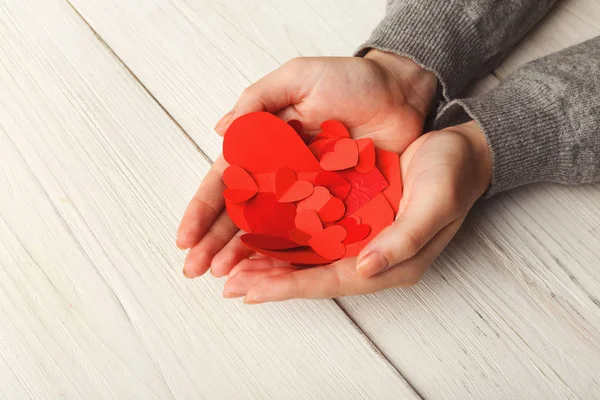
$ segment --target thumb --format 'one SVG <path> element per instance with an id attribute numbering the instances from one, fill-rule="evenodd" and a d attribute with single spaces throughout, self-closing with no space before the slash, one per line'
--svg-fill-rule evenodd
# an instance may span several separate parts
<path id="1" fill-rule="evenodd" d="M 284 110 L 285 117 L 289 119 L 296 119 L 297 115 L 292 107 L 287 107 L 300 102 L 302 95 L 302 87 L 308 68 L 305 64 L 305 60 L 301 58 L 297 58 L 289 61 L 279 68 L 264 77 L 244 90 L 232 110 L 223 116 L 214 129 L 219 135 L 223 136 L 228 128 L 234 120 L 240 116 L 253 112 L 267 111 L 275 114 Z"/>
<path id="2" fill-rule="evenodd" d="M 457 197 L 435 190 L 428 190 L 417 196 L 410 198 L 405 207 L 394 223 L 386 228 L 362 250 L 357 259 L 357 272 L 364 277 L 369 277 L 386 270 L 395 265 L 414 257 L 439 231 L 460 217 L 458 202 L 454 201 Z"/>

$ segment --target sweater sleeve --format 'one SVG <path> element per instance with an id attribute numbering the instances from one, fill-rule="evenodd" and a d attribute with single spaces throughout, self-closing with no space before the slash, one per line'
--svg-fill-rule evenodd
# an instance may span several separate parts
<path id="1" fill-rule="evenodd" d="M 600 37 L 591 40 L 526 64 L 510 76 L 498 87 L 482 97 L 455 100 L 446 105 L 438 115 L 435 124 L 438 129 L 473 119 L 477 122 L 482 129 L 490 147 L 493 161 L 492 183 L 485 197 L 508 189 L 533 182 L 544 181 L 570 184 L 600 182 Z"/>
<path id="2" fill-rule="evenodd" d="M 488 0 L 388 0 L 385 17 L 373 32 L 370 38 L 357 50 L 356 55 L 363 56 L 372 48 L 395 53 L 411 58 L 420 65 L 436 74 L 441 84 L 443 94 L 446 100 L 454 99 L 471 80 L 492 70 L 523 35 L 537 23 L 556 0 L 508 0 L 504 1 Z"/>

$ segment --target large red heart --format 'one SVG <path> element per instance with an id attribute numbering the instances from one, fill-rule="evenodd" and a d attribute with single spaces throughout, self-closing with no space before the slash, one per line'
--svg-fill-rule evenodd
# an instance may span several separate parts
<path id="1" fill-rule="evenodd" d="M 241 167 L 251 174 L 262 173 L 272 173 L 282 167 L 287 167 L 299 172 L 322 171 L 319 162 L 291 126 L 284 121 L 266 112 L 257 112 L 244 115 L 234 120 L 224 136 L 223 149 L 224 158 L 231 165 L 236 165 Z"/>

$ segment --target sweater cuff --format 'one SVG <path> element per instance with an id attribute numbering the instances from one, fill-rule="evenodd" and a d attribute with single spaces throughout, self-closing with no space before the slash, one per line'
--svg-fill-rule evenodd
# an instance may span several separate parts
<path id="1" fill-rule="evenodd" d="M 463 9 L 455 2 L 431 0 L 410 0 L 392 3 L 385 17 L 376 28 L 369 39 L 356 51 L 355 55 L 363 57 L 371 48 L 394 53 L 410 58 L 422 67 L 434 73 L 441 83 L 444 97 L 448 100 L 455 98 L 474 77 L 482 70 L 485 60 L 483 43 L 474 23 Z"/>
<path id="2" fill-rule="evenodd" d="M 570 155 L 571 146 L 561 141 L 561 132 L 568 132 L 572 130 L 569 120 L 564 112 L 565 106 L 560 98 L 553 97 L 544 83 L 523 76 L 508 81 L 482 97 L 455 100 L 447 104 L 439 113 L 435 122 L 436 129 L 441 129 L 473 119 L 478 123 L 485 136 L 491 151 L 493 168 L 491 185 L 483 197 L 488 197 L 508 189 L 535 182 L 544 181 L 567 183 L 572 182 L 574 177 L 568 175 L 573 161 Z"/>

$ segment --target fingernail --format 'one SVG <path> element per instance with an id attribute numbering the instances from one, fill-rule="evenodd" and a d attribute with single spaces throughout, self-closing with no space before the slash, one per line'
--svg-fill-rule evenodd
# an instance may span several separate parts
<path id="1" fill-rule="evenodd" d="M 235 298 L 243 297 L 245 295 L 241 293 L 240 293 L 225 291 L 223 293 L 223 297 L 228 299 Z"/>
<path id="2" fill-rule="evenodd" d="M 233 119 L 234 111 L 235 110 L 231 110 L 222 117 L 215 126 L 214 130 L 215 129 L 217 131 L 225 126 Z"/>
<path id="3" fill-rule="evenodd" d="M 261 304 L 262 302 L 257 300 L 251 299 L 250 299 L 247 297 L 245 297 L 243 301 L 244 303 L 245 304 L 250 305 L 257 304 Z"/>
<path id="4" fill-rule="evenodd" d="M 185 268 L 184 267 L 183 272 L 184 277 L 189 278 L 187 279 L 192 279 L 195 277 L 193 277 L 186 272 Z"/>
<path id="5" fill-rule="evenodd" d="M 378 252 L 372 252 L 363 257 L 360 259 L 357 265 L 357 272 L 363 276 L 369 277 L 387 268 L 388 264 L 387 259 Z"/>

